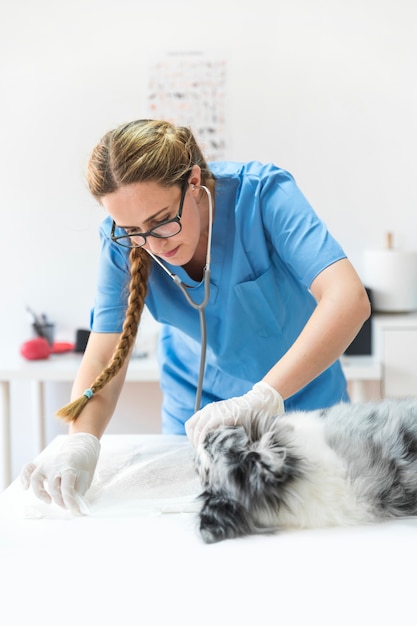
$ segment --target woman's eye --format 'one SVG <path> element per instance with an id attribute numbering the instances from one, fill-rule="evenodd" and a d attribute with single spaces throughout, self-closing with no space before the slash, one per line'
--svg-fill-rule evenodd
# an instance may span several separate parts
<path id="1" fill-rule="evenodd" d="M 149 230 L 153 230 L 153 229 L 157 228 L 162 225 L 172 217 L 169 214 L 161 219 L 159 219 L 153 223 L 149 225 Z"/>
<path id="2" fill-rule="evenodd" d="M 133 228 L 129 229 L 125 229 L 126 234 L 129 235 L 138 234 L 140 233 L 140 229 L 138 228 Z"/>

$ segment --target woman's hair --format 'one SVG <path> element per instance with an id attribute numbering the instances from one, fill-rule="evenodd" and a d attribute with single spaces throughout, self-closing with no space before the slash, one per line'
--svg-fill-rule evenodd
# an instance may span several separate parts
<path id="1" fill-rule="evenodd" d="M 183 184 L 191 174 L 192 167 L 197 164 L 201 169 L 201 185 L 212 185 L 213 178 L 205 159 L 190 129 L 177 126 L 165 121 L 151 120 L 140 120 L 125 124 L 107 133 L 93 150 L 89 160 L 87 172 L 87 181 L 90 192 L 99 202 L 102 197 L 112 193 L 129 184 L 141 182 L 154 182 L 164 187 Z M 75 420 L 80 414 L 90 397 L 101 390 L 120 370 L 129 354 L 134 343 L 145 302 L 151 258 L 143 248 L 133 248 L 130 254 L 130 274 L 129 295 L 124 324 L 118 345 L 108 365 L 81 397 L 60 409 L 56 414 L 66 421 Z"/>
<path id="2" fill-rule="evenodd" d="M 198 165 L 201 170 L 202 182 L 203 186 L 213 177 L 190 129 L 185 127 L 178 127 L 166 121 L 148 120 L 139 120 L 124 125 L 107 133 L 93 151 L 88 166 L 88 184 L 90 191 L 98 200 L 103 196 L 116 191 L 121 187 L 134 183 L 151 181 L 167 187 L 184 182 L 194 165 Z"/>

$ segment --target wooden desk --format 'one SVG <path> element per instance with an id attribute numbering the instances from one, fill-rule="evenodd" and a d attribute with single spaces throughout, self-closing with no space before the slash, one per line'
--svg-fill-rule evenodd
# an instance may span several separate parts
<path id="1" fill-rule="evenodd" d="M 49 359 L 36 361 L 27 361 L 17 355 L 5 356 L 0 356 L 0 492 L 11 483 L 11 427 L 10 386 L 13 381 L 24 380 L 30 382 L 33 430 L 36 439 L 33 443 L 34 450 L 38 453 L 45 448 L 45 402 L 44 385 L 48 382 L 67 382 L 71 383 L 74 379 L 81 361 L 81 355 L 70 353 L 58 355 L 52 355 Z M 342 365 L 347 379 L 350 383 L 352 399 L 355 403 L 364 399 L 364 382 L 371 380 L 381 381 L 381 364 L 372 357 L 353 356 L 342 358 Z M 157 359 L 155 355 L 151 358 L 131 358 L 126 377 L 126 382 L 158 382 L 159 376 Z"/>

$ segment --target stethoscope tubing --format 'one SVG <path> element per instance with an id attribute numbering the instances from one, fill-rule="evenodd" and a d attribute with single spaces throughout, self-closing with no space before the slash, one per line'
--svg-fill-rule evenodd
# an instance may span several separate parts
<path id="1" fill-rule="evenodd" d="M 184 295 L 189 305 L 199 313 L 201 346 L 199 371 L 194 410 L 196 413 L 201 407 L 201 400 L 206 360 L 207 340 L 207 332 L 206 325 L 205 310 L 210 298 L 210 273 L 213 212 L 212 199 L 210 191 L 206 186 L 202 185 L 199 187 L 204 190 L 208 196 L 209 206 L 209 218 L 208 237 L 206 259 L 206 264 L 203 271 L 204 297 L 200 303 L 195 302 L 191 297 L 190 290 L 194 288 L 182 282 L 178 275 L 169 270 L 156 255 L 147 250 L 148 253 L 154 260 L 170 277 L 180 289 Z"/>

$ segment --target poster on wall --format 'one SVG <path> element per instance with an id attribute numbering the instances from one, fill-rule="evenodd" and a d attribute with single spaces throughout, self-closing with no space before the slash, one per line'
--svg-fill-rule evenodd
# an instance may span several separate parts
<path id="1" fill-rule="evenodd" d="M 187 126 L 191 128 L 208 161 L 225 159 L 226 146 L 226 60 L 218 56 L 198 51 L 192 52 L 167 52 L 158 55 L 148 62 L 145 90 L 146 97 L 145 106 L 147 116 L 154 119 L 165 119 L 177 125 Z"/>

